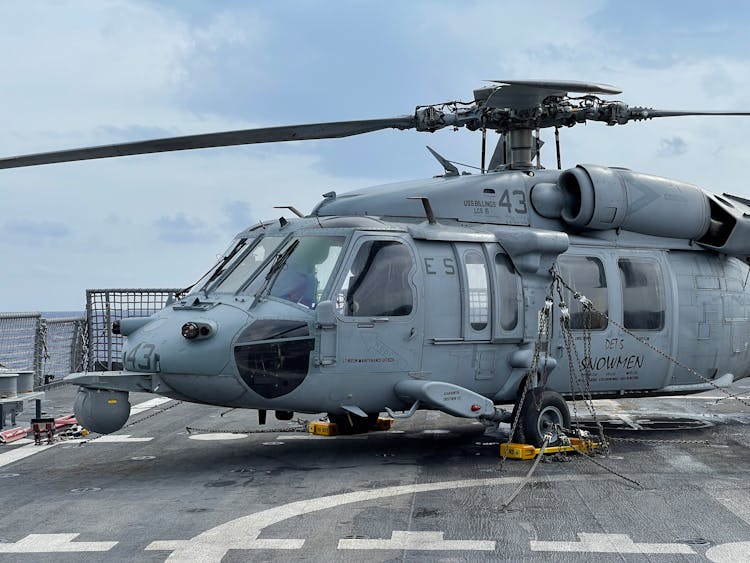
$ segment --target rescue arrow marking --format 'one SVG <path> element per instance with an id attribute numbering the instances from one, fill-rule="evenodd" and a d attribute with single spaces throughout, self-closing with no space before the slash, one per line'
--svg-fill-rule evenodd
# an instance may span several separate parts
<path id="1" fill-rule="evenodd" d="M 578 533 L 579 542 L 552 541 L 530 541 L 530 547 L 532 551 L 572 552 L 581 553 L 615 553 L 626 554 L 630 553 L 647 554 L 692 554 L 696 553 L 687 545 L 676 543 L 634 543 L 627 534 Z"/>

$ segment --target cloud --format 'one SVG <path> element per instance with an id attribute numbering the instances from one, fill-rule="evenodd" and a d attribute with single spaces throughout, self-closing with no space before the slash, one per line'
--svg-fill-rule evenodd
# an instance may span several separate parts
<path id="1" fill-rule="evenodd" d="M 0 52 L 24 55 L 0 58 L 0 74 L 7 76 L 0 113 L 0 156 L 160 137 L 265 126 L 410 114 L 418 104 L 470 98 L 483 79 L 540 78 L 602 82 L 622 87 L 624 103 L 668 109 L 750 109 L 750 36 L 746 31 L 749 9 L 735 2 L 707 12 L 699 4 L 642 2 L 626 12 L 613 0 L 570 0 L 562 11 L 555 0 L 540 0 L 535 4 L 534 31 L 511 23 L 529 20 L 525 5 L 490 1 L 416 0 L 402 3 L 248 2 L 240 0 L 111 0 L 99 3 L 59 0 L 53 3 L 0 2 Z M 191 151 L 0 171 L 0 228 L 3 262 L 27 273 L 34 264 L 50 265 L 60 273 L 49 280 L 8 279 L 0 308 L 57 308 L 80 298 L 85 287 L 127 284 L 168 287 L 186 284 L 200 276 L 237 231 L 260 220 L 280 216 L 274 205 L 292 205 L 308 213 L 324 193 L 441 174 L 442 169 L 423 147 L 428 144 L 452 160 L 478 165 L 480 156 L 479 135 L 445 130 L 433 134 L 387 131 L 343 139 Z M 563 168 L 586 162 L 622 166 L 706 186 L 717 191 L 737 191 L 748 143 L 741 118 L 687 118 L 655 120 L 616 128 L 597 123 L 561 131 Z M 556 168 L 553 132 L 543 131 L 542 165 Z M 14 232 L 18 239 L 8 236 L 7 221 L 31 219 Z"/>
<path id="2" fill-rule="evenodd" d="M 244 201 L 233 200 L 225 203 L 222 208 L 222 211 L 227 220 L 223 225 L 232 235 L 247 228 L 256 221 L 253 215 L 250 204 Z"/>
<path id="3" fill-rule="evenodd" d="M 658 152 L 658 156 L 663 157 L 670 157 L 682 155 L 687 151 L 687 143 L 680 137 L 674 137 L 670 139 L 663 138 L 660 141 Z"/>
<path id="4" fill-rule="evenodd" d="M 218 234 L 212 229 L 201 219 L 186 216 L 184 213 L 178 213 L 173 216 L 163 216 L 153 223 L 157 230 L 159 239 L 164 242 L 176 244 L 189 244 L 211 242 L 219 239 Z"/>
<path id="5" fill-rule="evenodd" d="M 12 240 L 16 242 L 39 243 L 40 241 L 45 242 L 70 236 L 71 232 L 68 226 L 62 223 L 50 221 L 14 220 L 5 222 L 2 229 L 3 238 Z"/>

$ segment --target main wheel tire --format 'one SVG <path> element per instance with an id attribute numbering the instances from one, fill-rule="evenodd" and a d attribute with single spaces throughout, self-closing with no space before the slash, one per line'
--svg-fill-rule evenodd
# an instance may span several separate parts
<path id="1" fill-rule="evenodd" d="M 570 428 L 570 414 L 567 404 L 561 395 L 557 392 L 538 387 L 528 391 L 520 408 L 521 410 L 513 440 L 518 443 L 529 444 L 539 447 L 543 444 L 545 434 L 552 432 L 552 438 L 548 445 L 551 445 L 559 440 L 559 436 L 556 427 Z M 514 412 L 514 421 L 515 415 L 520 405 L 516 405 Z"/>
<path id="2" fill-rule="evenodd" d="M 328 413 L 328 418 L 330 422 L 336 424 L 340 434 L 358 434 L 367 432 L 374 428 L 378 418 L 378 414 L 370 414 L 365 418 L 350 413 L 336 414 L 332 414 Z"/>

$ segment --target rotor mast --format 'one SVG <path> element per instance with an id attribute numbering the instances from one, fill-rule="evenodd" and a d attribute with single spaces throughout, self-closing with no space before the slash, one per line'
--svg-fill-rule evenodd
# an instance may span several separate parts
<path id="1" fill-rule="evenodd" d="M 533 159 L 536 155 L 538 151 L 537 144 L 538 140 L 533 134 L 532 128 L 523 128 L 521 129 L 514 129 L 504 135 L 507 135 L 510 155 L 510 160 L 508 167 L 514 169 L 534 168 Z"/>

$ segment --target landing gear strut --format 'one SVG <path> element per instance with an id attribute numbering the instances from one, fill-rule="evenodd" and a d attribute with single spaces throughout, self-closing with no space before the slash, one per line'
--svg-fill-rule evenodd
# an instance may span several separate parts
<path id="1" fill-rule="evenodd" d="M 543 444 L 545 434 L 552 433 L 550 445 L 559 440 L 559 428 L 570 428 L 570 414 L 567 404 L 561 395 L 554 391 L 546 390 L 540 386 L 527 391 L 522 405 L 516 404 L 513 414 L 514 421 L 520 407 L 520 414 L 513 438 L 514 442 L 533 445 L 539 447 Z"/>

